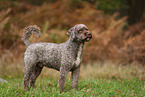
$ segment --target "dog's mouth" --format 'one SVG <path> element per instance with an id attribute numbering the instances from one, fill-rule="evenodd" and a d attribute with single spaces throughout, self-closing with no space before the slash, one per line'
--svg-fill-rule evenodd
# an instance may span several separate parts
<path id="1" fill-rule="evenodd" d="M 87 38 L 86 41 L 89 41 L 90 39 L 91 38 Z"/>
<path id="2" fill-rule="evenodd" d="M 86 40 L 86 42 L 91 41 L 89 40 L 93 37 L 87 37 Z"/>
<path id="3" fill-rule="evenodd" d="M 91 36 L 89 37 L 87 37 L 81 41 L 87 42 L 91 40 L 90 39 L 93 37 Z"/>

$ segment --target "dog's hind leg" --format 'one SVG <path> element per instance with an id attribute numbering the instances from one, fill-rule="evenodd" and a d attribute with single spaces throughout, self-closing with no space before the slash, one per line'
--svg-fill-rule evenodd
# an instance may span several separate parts
<path id="1" fill-rule="evenodd" d="M 25 72 L 23 80 L 23 84 L 24 90 L 26 90 L 27 92 L 29 84 L 29 82 L 32 69 L 31 71 L 31 69 L 27 69 L 26 71 L 25 69 Z"/>
<path id="2" fill-rule="evenodd" d="M 37 61 L 37 58 L 33 56 L 35 55 L 31 54 L 31 56 L 27 57 L 29 56 L 24 57 L 25 63 L 25 71 L 23 80 L 23 84 L 24 90 L 26 90 L 27 92 L 28 88 L 30 79 L 33 69 L 36 65 Z"/>
<path id="3" fill-rule="evenodd" d="M 32 70 L 30 78 L 30 86 L 33 87 L 35 86 L 35 83 L 36 79 L 40 74 L 42 70 L 43 66 L 39 63 L 37 63 L 36 66 L 33 67 Z"/>

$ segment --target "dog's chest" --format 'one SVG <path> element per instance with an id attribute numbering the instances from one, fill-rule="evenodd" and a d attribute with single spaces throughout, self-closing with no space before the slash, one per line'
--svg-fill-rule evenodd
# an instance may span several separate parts
<path id="1" fill-rule="evenodd" d="M 74 66 L 77 67 L 81 64 L 82 60 L 83 47 L 84 44 L 80 44 L 77 55 L 76 59 L 73 63 Z"/>

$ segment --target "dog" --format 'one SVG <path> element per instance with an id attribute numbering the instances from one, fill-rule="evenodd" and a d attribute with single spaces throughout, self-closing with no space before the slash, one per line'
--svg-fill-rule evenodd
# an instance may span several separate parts
<path id="1" fill-rule="evenodd" d="M 77 88 L 78 80 L 80 71 L 80 67 L 82 60 L 82 56 L 84 43 L 90 41 L 91 37 L 92 39 L 92 35 L 91 33 L 88 29 L 88 27 L 83 24 L 78 24 L 68 30 L 67 34 L 69 38 L 66 42 L 59 44 L 42 42 L 40 43 L 30 43 L 29 38 L 32 34 L 33 33 L 37 35 L 37 36 L 41 36 L 40 28 L 39 27 L 35 25 L 26 27 L 23 31 L 23 34 L 22 39 L 27 48 L 24 55 L 24 65 L 25 71 L 24 75 L 23 84 L 24 90 L 28 90 L 29 85 L 29 83 L 31 87 L 34 87 L 36 78 L 39 76 L 44 66 L 50 68 L 56 69 L 56 70 L 60 71 L 60 73 L 57 87 L 59 88 L 60 92 L 60 94 L 63 90 L 64 84 L 65 84 L 65 80 L 69 71 L 73 72 L 72 73 L 72 88 L 78 89 Z"/>

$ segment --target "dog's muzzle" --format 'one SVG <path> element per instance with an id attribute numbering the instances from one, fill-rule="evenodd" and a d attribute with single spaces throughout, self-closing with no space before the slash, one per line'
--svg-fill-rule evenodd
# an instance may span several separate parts
<path id="1" fill-rule="evenodd" d="M 88 42 L 92 37 L 92 36 L 91 32 L 88 32 L 87 35 L 86 41 Z"/>

